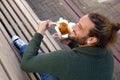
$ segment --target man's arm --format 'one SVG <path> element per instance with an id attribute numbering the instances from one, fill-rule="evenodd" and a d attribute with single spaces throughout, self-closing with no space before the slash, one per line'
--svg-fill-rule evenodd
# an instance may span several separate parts
<path id="1" fill-rule="evenodd" d="M 29 65 L 29 61 L 30 63 L 33 58 L 34 60 L 34 58 L 38 53 L 39 47 L 41 42 L 43 38 L 43 36 L 41 34 L 37 33 L 35 33 L 35 34 L 30 42 L 25 50 L 21 63 L 21 67 L 24 68 L 27 66 L 31 66 Z"/>
<path id="2" fill-rule="evenodd" d="M 71 51 L 69 50 L 62 50 L 51 52 L 49 54 L 37 55 L 39 47 L 43 37 L 42 36 L 41 34 L 37 33 L 36 32 L 33 38 L 30 42 L 27 48 L 26 49 L 21 62 L 21 67 L 24 71 L 29 72 L 39 72 L 52 73 L 56 75 L 59 75 L 57 74 L 62 75 L 67 73 L 65 72 L 67 72 L 69 68 L 68 68 L 70 64 L 68 64 L 69 62 L 69 53 L 71 53 Z"/>

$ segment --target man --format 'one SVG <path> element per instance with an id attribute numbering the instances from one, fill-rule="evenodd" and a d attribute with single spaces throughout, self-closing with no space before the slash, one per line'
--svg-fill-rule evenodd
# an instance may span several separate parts
<path id="1" fill-rule="evenodd" d="M 112 80 L 113 68 L 113 56 L 112 51 L 108 47 L 112 45 L 114 42 L 117 36 L 117 32 L 120 28 L 120 24 L 114 24 L 110 22 L 107 18 L 97 13 L 90 13 L 90 14 L 83 16 L 73 28 L 73 32 L 70 33 L 68 39 L 60 40 L 61 42 L 70 46 L 71 48 L 71 50 L 62 50 L 51 52 L 48 54 L 44 54 L 40 56 L 37 56 L 39 47 L 42 40 L 45 32 L 50 26 L 50 22 L 48 21 L 43 21 L 39 23 L 39 28 L 35 34 L 33 38 L 30 42 L 25 51 L 22 59 L 21 66 L 22 69 L 27 72 L 31 72 L 48 73 L 56 76 L 58 80 Z M 77 42 L 77 46 L 76 44 Z"/>

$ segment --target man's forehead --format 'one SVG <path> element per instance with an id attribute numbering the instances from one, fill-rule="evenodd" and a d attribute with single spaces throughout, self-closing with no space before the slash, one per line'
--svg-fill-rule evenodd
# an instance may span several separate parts
<path id="1" fill-rule="evenodd" d="M 85 16 L 81 17 L 78 23 L 82 25 L 83 26 L 89 26 L 94 27 L 95 25 L 94 24 L 90 19 L 88 15 L 83 15 Z"/>
<path id="2" fill-rule="evenodd" d="M 83 16 L 79 19 L 79 21 L 89 18 L 88 15 L 85 15 Z"/>

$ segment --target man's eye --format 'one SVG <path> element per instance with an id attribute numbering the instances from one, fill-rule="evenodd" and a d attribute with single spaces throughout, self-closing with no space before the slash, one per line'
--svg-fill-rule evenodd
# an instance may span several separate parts
<path id="1" fill-rule="evenodd" d="M 81 29 L 83 29 L 80 23 L 79 22 L 78 27 Z"/>
<path id="2" fill-rule="evenodd" d="M 78 25 L 79 29 L 82 29 L 80 25 Z"/>

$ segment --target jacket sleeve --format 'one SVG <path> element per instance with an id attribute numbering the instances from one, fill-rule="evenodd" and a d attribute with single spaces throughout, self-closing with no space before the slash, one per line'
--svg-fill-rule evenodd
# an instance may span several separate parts
<path id="1" fill-rule="evenodd" d="M 36 33 L 33 38 L 30 42 L 27 48 L 26 49 L 21 62 L 21 67 L 24 71 L 29 72 L 41 72 L 50 73 L 59 74 L 63 74 L 64 71 L 68 69 L 68 65 L 70 64 L 67 64 L 69 60 L 64 56 L 67 56 L 68 58 L 68 54 L 65 53 L 70 53 L 70 52 L 66 50 L 62 50 L 51 52 L 47 54 L 39 55 L 37 55 L 39 47 L 43 37 L 41 34 L 37 33 Z M 62 68 L 63 67 L 65 68 Z"/>

